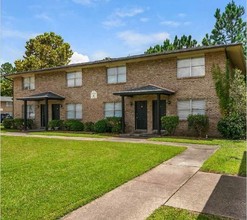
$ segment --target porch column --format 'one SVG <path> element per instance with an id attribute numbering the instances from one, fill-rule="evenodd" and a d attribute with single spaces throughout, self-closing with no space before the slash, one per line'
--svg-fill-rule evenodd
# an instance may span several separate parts
<path id="1" fill-rule="evenodd" d="M 160 108 L 160 94 L 157 94 L 157 131 L 158 135 L 161 135 L 161 123 Z"/>
<path id="2" fill-rule="evenodd" d="M 28 130 L 27 129 L 27 100 L 24 100 L 24 110 L 23 108 L 24 112 L 24 131 Z"/>
<path id="3" fill-rule="evenodd" d="M 48 111 L 49 113 L 48 108 L 48 98 L 45 98 L 45 130 L 48 131 Z"/>
<path id="4" fill-rule="evenodd" d="M 122 133 L 125 133 L 125 103 L 124 96 L 121 96 L 122 104 Z"/>

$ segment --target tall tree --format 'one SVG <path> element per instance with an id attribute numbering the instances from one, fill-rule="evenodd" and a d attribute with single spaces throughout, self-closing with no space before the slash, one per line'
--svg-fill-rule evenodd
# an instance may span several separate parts
<path id="1" fill-rule="evenodd" d="M 69 60 L 73 53 L 71 49 L 69 44 L 64 42 L 63 38 L 61 36 L 57 35 L 53 32 L 49 32 L 51 33 L 46 33 L 39 35 L 34 38 L 27 41 L 25 46 L 26 50 L 22 60 L 15 60 L 15 64 L 17 72 L 46 68 L 64 65 L 68 64 L 70 60 Z"/>
<path id="2" fill-rule="evenodd" d="M 162 45 L 156 45 L 153 47 L 151 47 L 145 51 L 146 54 L 157 53 L 167 51 L 176 50 L 186 48 L 190 48 L 199 46 L 196 40 L 192 39 L 192 36 L 190 35 L 188 36 L 184 35 L 180 37 L 182 38 L 178 38 L 178 36 L 176 35 L 172 43 L 169 39 L 167 39 L 165 40 Z"/>
<path id="3" fill-rule="evenodd" d="M 206 34 L 202 42 L 202 44 L 206 46 L 211 45 L 221 44 L 238 43 L 243 43 L 246 52 L 247 39 L 246 24 L 246 23 L 243 19 L 244 13 L 245 15 L 245 10 L 243 6 L 237 6 L 234 1 L 230 1 L 225 8 L 225 11 L 221 13 L 220 9 L 218 7 L 215 12 L 214 16 L 216 20 L 214 27 L 211 33 L 212 34 Z"/>
<path id="4" fill-rule="evenodd" d="M 13 84 L 11 80 L 4 77 L 7 75 L 15 72 L 16 70 L 11 63 L 7 62 L 3 64 L 2 64 L 0 68 L 0 72 L 1 76 L 0 81 L 1 92 L 1 96 L 12 96 L 13 94 Z"/>

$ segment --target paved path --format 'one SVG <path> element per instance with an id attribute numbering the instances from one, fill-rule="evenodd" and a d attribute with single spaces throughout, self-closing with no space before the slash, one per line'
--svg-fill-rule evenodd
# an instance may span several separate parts
<path id="1" fill-rule="evenodd" d="M 179 155 L 165 162 L 153 169 L 113 190 L 107 193 L 101 197 L 63 217 L 63 220 L 123 220 L 142 220 L 146 218 L 156 209 L 162 205 L 166 205 L 190 210 L 200 212 L 208 213 L 238 219 L 246 219 L 246 178 L 240 177 L 208 173 L 198 172 L 204 161 L 217 150 L 217 146 L 161 142 L 150 141 L 145 139 L 121 138 L 111 137 L 113 138 L 96 138 L 70 137 L 35 135 L 31 135 L 20 133 L 3 133 L 2 135 L 65 139 L 76 140 L 122 142 L 143 143 L 162 144 L 172 146 L 186 146 L 188 149 Z"/>

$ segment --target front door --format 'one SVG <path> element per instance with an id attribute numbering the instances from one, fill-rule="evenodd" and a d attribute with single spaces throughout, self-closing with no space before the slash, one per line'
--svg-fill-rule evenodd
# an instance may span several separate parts
<path id="1" fill-rule="evenodd" d="M 136 101 L 135 104 L 135 129 L 147 129 L 147 101 Z"/>
<path id="2" fill-rule="evenodd" d="M 52 104 L 52 120 L 60 120 L 60 104 Z"/>
<path id="3" fill-rule="evenodd" d="M 153 106 L 152 108 L 153 112 L 153 130 L 156 130 L 158 128 L 157 121 L 158 116 L 157 113 L 157 100 L 153 100 L 153 104 L 152 102 Z M 160 100 L 160 115 L 161 117 L 166 115 L 166 101 L 164 100 Z"/>
<path id="4" fill-rule="evenodd" d="M 41 113 L 40 111 L 41 123 L 41 127 L 45 127 L 45 105 L 43 104 L 42 103 L 40 107 Z"/>

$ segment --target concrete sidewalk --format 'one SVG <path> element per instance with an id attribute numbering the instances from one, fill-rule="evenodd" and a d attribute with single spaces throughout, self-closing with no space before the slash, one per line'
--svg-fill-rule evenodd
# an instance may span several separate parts
<path id="1" fill-rule="evenodd" d="M 151 213 L 169 200 L 199 169 L 202 164 L 208 157 L 214 153 L 215 149 L 198 149 L 190 147 L 181 154 L 167 161 L 146 173 L 107 193 L 103 196 L 76 210 L 64 217 L 63 220 L 77 220 L 81 219 L 92 220 L 112 220 L 110 219 L 119 220 L 142 220 L 148 217 Z M 181 162 L 186 159 L 186 163 Z"/>

